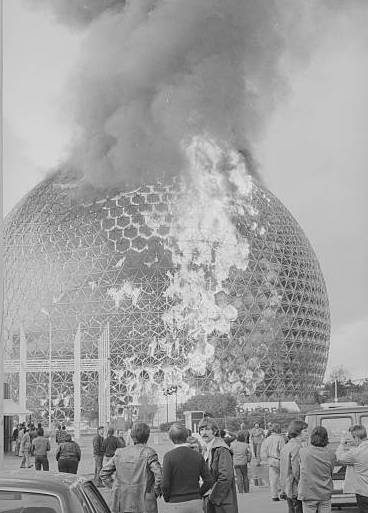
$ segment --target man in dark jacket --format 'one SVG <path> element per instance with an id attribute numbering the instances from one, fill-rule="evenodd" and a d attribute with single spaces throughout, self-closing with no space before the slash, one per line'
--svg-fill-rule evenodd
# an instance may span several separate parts
<path id="1" fill-rule="evenodd" d="M 56 454 L 56 459 L 58 462 L 58 466 L 59 472 L 71 473 L 76 474 L 81 456 L 81 451 L 79 446 L 74 440 L 73 442 L 70 433 L 66 433 L 65 438 L 65 442 L 61 443 L 58 448 Z"/>
<path id="2" fill-rule="evenodd" d="M 103 464 L 103 460 L 104 452 L 103 448 L 104 436 L 103 438 L 104 431 L 104 427 L 100 425 L 97 429 L 97 433 L 93 440 L 93 451 L 95 463 L 95 470 L 94 481 L 96 486 L 99 487 L 103 486 L 102 482 L 99 475 Z"/>
<path id="3" fill-rule="evenodd" d="M 187 430 L 183 424 L 176 423 L 169 429 L 169 437 L 174 444 L 175 448 L 165 454 L 163 461 L 163 475 L 161 485 L 164 500 L 169 503 L 168 511 L 172 510 L 173 512 L 188 511 L 192 513 L 203 513 L 202 501 L 202 497 L 211 487 L 213 483 L 212 477 L 203 457 L 197 452 L 190 448 L 187 438 Z M 200 487 L 200 479 L 203 481 Z"/>
<path id="4" fill-rule="evenodd" d="M 202 419 L 199 425 L 199 432 L 202 439 L 206 446 L 204 454 L 204 458 L 207 462 L 214 480 L 214 485 L 205 502 L 205 511 L 208 513 L 238 513 L 238 509 L 236 492 L 232 457 L 230 449 L 223 439 L 217 436 L 219 431 L 218 427 L 214 419 L 206 417 Z"/>
<path id="5" fill-rule="evenodd" d="M 122 448 L 126 446 L 125 441 L 122 440 L 115 436 L 114 435 L 114 429 L 110 427 L 107 432 L 107 436 L 103 442 L 103 446 L 102 447 L 104 455 L 104 464 L 106 464 L 114 455 L 117 448 Z"/>

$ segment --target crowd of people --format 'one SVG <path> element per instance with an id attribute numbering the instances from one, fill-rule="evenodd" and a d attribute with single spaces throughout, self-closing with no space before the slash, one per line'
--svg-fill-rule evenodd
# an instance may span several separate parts
<path id="1" fill-rule="evenodd" d="M 327 430 L 321 426 L 315 427 L 309 435 L 306 422 L 296 419 L 289 424 L 286 438 L 277 424 L 269 425 L 267 431 L 262 430 L 258 424 L 248 431 L 244 428 L 235 435 L 220 429 L 212 417 L 204 417 L 198 427 L 198 436 L 194 436 L 183 424 L 175 423 L 170 427 L 169 437 L 174 447 L 163 456 L 162 466 L 155 450 L 147 445 L 150 434 L 150 426 L 139 421 L 131 428 L 127 444 L 122 436 L 114 436 L 114 428 L 109 428 L 104 438 L 104 426 L 99 426 L 93 441 L 93 451 L 95 463 L 95 484 L 99 487 L 111 487 L 113 491 L 112 511 L 117 513 L 129 511 L 133 513 L 157 513 L 157 498 L 162 497 L 168 503 L 167 507 L 175 513 L 238 513 L 236 485 L 240 494 L 249 493 L 248 466 L 253 457 L 257 467 L 263 459 L 268 465 L 271 501 L 287 500 L 288 513 L 331 513 L 331 497 L 333 489 L 333 471 L 336 464 L 347 465 L 346 481 L 356 496 L 359 513 L 368 513 L 368 442 L 366 428 L 360 425 L 352 426 L 342 439 L 336 451 L 330 450 Z M 40 423 L 36 428 L 32 425 L 19 425 L 13 433 L 17 454 L 22 457 L 21 468 L 30 467 L 30 454 L 35 455 L 35 470 L 49 470 L 48 454 L 50 443 Z M 72 438 L 63 425 L 56 432 L 58 470 L 62 472 L 77 473 L 81 452 L 79 445 Z"/>

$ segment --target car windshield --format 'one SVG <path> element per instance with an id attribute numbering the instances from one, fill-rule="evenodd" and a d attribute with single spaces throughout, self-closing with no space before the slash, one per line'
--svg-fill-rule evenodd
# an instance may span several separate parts
<path id="1" fill-rule="evenodd" d="M 15 491 L 2 489 L 0 492 L 0 513 L 16 513 L 20 512 L 25 513 L 61 513 L 60 500 L 56 497 L 51 495 L 32 492 Z"/>

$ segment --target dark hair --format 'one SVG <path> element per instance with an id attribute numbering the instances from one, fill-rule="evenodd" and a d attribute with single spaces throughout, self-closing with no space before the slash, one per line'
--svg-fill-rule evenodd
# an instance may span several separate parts
<path id="1" fill-rule="evenodd" d="M 352 435 L 360 439 L 361 440 L 365 440 L 367 437 L 367 431 L 364 425 L 354 425 L 351 429 L 350 431 Z"/>
<path id="2" fill-rule="evenodd" d="M 107 433 L 108 437 L 109 435 L 113 435 L 114 433 L 114 428 L 110 427 L 109 426 Z"/>
<path id="3" fill-rule="evenodd" d="M 37 435 L 40 436 L 44 436 L 44 428 L 43 430 L 42 426 L 40 426 L 37 431 Z"/>
<path id="4" fill-rule="evenodd" d="M 240 431 L 237 435 L 237 440 L 241 442 L 245 442 L 246 440 L 246 434 L 242 431 Z"/>
<path id="5" fill-rule="evenodd" d="M 303 421 L 299 420 L 294 420 L 289 424 L 288 429 L 288 437 L 291 438 L 295 438 L 300 435 L 302 431 L 308 427 L 308 424 Z"/>
<path id="6" fill-rule="evenodd" d="M 206 427 L 212 429 L 214 435 L 217 436 L 218 434 L 219 429 L 217 424 L 215 420 L 213 418 L 209 417 L 204 417 L 200 422 L 198 427 L 199 433 L 201 429 Z"/>
<path id="7" fill-rule="evenodd" d="M 66 426 L 64 424 L 61 429 L 64 430 L 66 430 Z"/>
<path id="8" fill-rule="evenodd" d="M 70 433 L 67 433 L 65 436 L 65 442 L 70 442 L 72 439 L 72 437 Z"/>
<path id="9" fill-rule="evenodd" d="M 174 444 L 185 443 L 189 435 L 188 436 L 188 431 L 183 424 L 178 423 L 174 423 L 170 428 L 168 433 L 171 440 Z"/>
<path id="10" fill-rule="evenodd" d="M 140 422 L 134 424 L 131 430 L 131 437 L 133 440 L 135 444 L 140 443 L 145 443 L 148 441 L 150 434 L 150 429 L 148 425 L 144 423 Z"/>
<path id="11" fill-rule="evenodd" d="M 219 435 L 221 438 L 225 438 L 226 434 L 226 431 L 222 429 L 219 430 Z"/>
<path id="12" fill-rule="evenodd" d="M 329 441 L 328 438 L 328 434 L 326 429 L 322 426 L 318 426 L 313 429 L 313 430 L 311 434 L 310 441 L 311 445 L 318 447 L 325 447 L 327 446 Z"/>

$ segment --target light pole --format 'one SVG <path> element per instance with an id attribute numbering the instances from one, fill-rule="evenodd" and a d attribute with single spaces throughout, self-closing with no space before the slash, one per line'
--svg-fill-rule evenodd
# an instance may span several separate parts
<path id="1" fill-rule="evenodd" d="M 49 355 L 48 364 L 48 370 L 49 368 L 48 379 L 49 383 L 48 384 L 48 411 L 49 431 L 51 435 L 51 430 L 52 422 L 51 424 L 52 408 L 52 404 L 51 402 L 52 398 L 52 394 L 51 390 L 52 386 L 52 372 L 51 368 L 52 360 L 52 334 L 51 315 L 46 309 L 42 308 L 40 312 L 48 317 L 49 328 L 48 331 L 48 357 Z"/>

